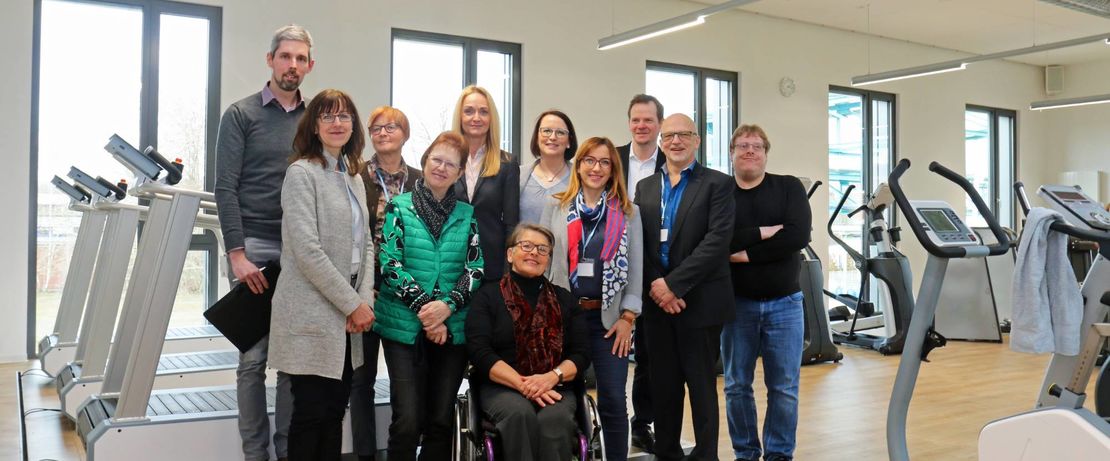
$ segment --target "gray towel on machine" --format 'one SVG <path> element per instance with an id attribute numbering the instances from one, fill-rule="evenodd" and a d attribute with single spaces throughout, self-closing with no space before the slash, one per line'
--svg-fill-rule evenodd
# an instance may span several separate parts
<path id="1" fill-rule="evenodd" d="M 1083 316 L 1083 303 L 1081 293 L 1067 255 L 1067 235 L 1048 230 L 1052 222 L 1064 219 L 1059 213 L 1046 208 L 1032 208 L 1028 214 L 1018 249 L 1012 285 L 1013 318 L 1010 339 L 1011 349 L 1018 352 L 1035 353 L 1052 352 L 1063 355 L 1073 356 L 1079 354 L 1081 334 L 1080 330 Z"/>

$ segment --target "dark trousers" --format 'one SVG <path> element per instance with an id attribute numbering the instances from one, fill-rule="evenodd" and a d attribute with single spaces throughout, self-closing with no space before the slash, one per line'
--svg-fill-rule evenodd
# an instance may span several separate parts
<path id="1" fill-rule="evenodd" d="M 288 460 L 293 461 L 339 461 L 341 456 L 342 434 L 342 422 L 346 409 L 351 386 L 352 371 L 350 357 L 350 344 L 348 338 L 345 356 L 345 365 L 341 380 L 312 375 L 290 375 L 293 398 L 293 407 L 288 442 Z"/>
<path id="2" fill-rule="evenodd" d="M 377 445 L 375 411 L 374 401 L 375 397 L 374 387 L 376 378 L 380 341 L 378 334 L 371 331 L 363 333 L 364 365 L 353 371 L 351 387 L 350 404 L 351 428 L 354 453 L 360 457 L 373 457 L 378 449 Z"/>
<path id="3" fill-rule="evenodd" d="M 541 407 L 526 399 L 519 392 L 499 384 L 486 382 L 482 384 L 478 390 L 481 410 L 495 425 L 500 436 L 501 447 L 506 459 L 516 461 L 563 461 L 572 459 L 577 431 L 575 416 L 577 404 L 574 392 L 568 389 L 557 389 L 563 398 L 554 404 Z"/>
<path id="4" fill-rule="evenodd" d="M 635 353 L 635 364 L 632 389 L 632 396 L 633 416 L 631 420 L 632 431 L 649 427 L 654 421 L 654 417 L 649 374 L 650 366 L 650 357 L 646 331 L 643 318 L 641 315 L 635 320 L 636 325 L 634 337 Z"/>
<path id="5" fill-rule="evenodd" d="M 467 365 L 465 345 L 435 345 L 420 334 L 413 346 L 382 338 L 382 344 L 390 378 L 392 419 L 389 431 L 388 460 L 393 461 L 416 460 L 416 447 L 421 446 L 419 459 L 423 461 L 450 460 L 452 452 L 452 435 L 454 423 L 454 410 L 459 388 Z"/>
<path id="6" fill-rule="evenodd" d="M 629 427 L 626 400 L 626 387 L 628 371 L 628 357 L 618 357 L 612 353 L 612 348 L 617 335 L 607 338 L 603 338 L 607 330 L 601 320 L 601 310 L 585 311 L 589 331 L 591 360 L 596 376 L 597 398 L 598 412 L 605 439 L 606 461 L 622 461 L 627 460 Z"/>
<path id="7" fill-rule="evenodd" d="M 650 375 L 655 421 L 656 445 L 656 458 L 662 460 L 679 459 L 683 457 L 680 441 L 686 390 L 689 390 L 692 423 L 696 445 L 691 455 L 698 460 L 718 460 L 717 447 L 719 431 L 719 415 L 716 379 L 716 363 L 720 348 L 721 326 L 694 328 L 681 327 L 670 314 L 661 314 L 644 320 L 651 343 L 652 363 Z"/>

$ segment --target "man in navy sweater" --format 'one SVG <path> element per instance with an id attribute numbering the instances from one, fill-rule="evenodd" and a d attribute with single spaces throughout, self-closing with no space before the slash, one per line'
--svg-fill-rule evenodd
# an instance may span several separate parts
<path id="1" fill-rule="evenodd" d="M 798 391 L 804 331 L 803 300 L 798 280 L 800 267 L 799 252 L 810 241 L 811 215 L 804 187 L 796 177 L 766 173 L 770 142 L 765 132 L 757 125 L 742 125 L 732 134 L 731 147 L 735 184 L 735 223 L 729 251 L 734 299 L 735 318 L 724 326 L 721 337 L 721 348 L 725 371 L 726 412 L 732 445 L 737 460 L 758 460 L 762 452 L 766 461 L 792 460 L 798 415 Z M 758 437 L 756 409 L 752 387 L 756 359 L 761 355 L 768 396 L 767 413 L 764 424 L 762 448 Z"/>
<path id="2" fill-rule="evenodd" d="M 278 29 L 273 36 L 265 61 L 273 73 L 262 90 L 232 104 L 222 117 L 217 138 L 217 176 L 214 190 L 222 232 L 234 280 L 246 284 L 256 294 L 270 287 L 260 269 L 267 261 L 280 261 L 282 213 L 280 195 L 298 121 L 305 108 L 305 102 L 298 88 L 313 67 L 311 35 L 301 26 L 289 25 Z M 245 461 L 268 460 L 270 432 L 265 390 L 268 337 L 264 337 L 251 349 L 241 355 L 237 375 L 237 398 L 239 409 L 239 426 Z M 287 437 L 292 409 L 292 400 L 289 376 L 279 372 L 275 414 L 274 449 L 279 460 L 286 457 Z"/>

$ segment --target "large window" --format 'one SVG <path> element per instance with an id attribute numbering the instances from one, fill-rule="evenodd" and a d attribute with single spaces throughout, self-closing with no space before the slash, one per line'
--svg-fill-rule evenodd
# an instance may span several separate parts
<path id="1" fill-rule="evenodd" d="M 141 149 L 151 144 L 170 159 L 181 158 L 185 166 L 181 187 L 212 190 L 214 183 L 214 146 L 219 114 L 219 63 L 221 12 L 219 8 L 156 0 L 71 1 L 65 0 L 41 0 L 36 17 L 37 44 L 32 126 L 36 205 L 36 271 L 30 330 L 36 338 L 51 333 L 81 215 L 68 209 L 68 199 L 48 182 L 55 174 L 64 178 L 71 165 L 114 182 L 122 178 L 132 182 L 131 173 L 101 149 L 114 132 Z M 203 323 L 202 311 L 216 299 L 217 242 L 213 233 L 194 234 L 170 325 L 194 325 Z"/>
<path id="2" fill-rule="evenodd" d="M 894 135 L 894 95 L 832 86 L 829 93 L 828 108 L 829 152 L 828 203 L 830 217 L 843 194 L 851 184 L 856 186 L 841 212 L 834 218 L 833 231 L 848 244 L 859 250 L 866 224 L 862 212 L 849 219 L 848 213 L 863 204 L 879 184 L 886 182 L 893 161 Z M 858 295 L 860 283 L 860 274 L 854 262 L 840 246 L 830 240 L 826 268 L 828 289 L 835 293 Z M 871 298 L 881 309 L 881 296 Z M 888 209 L 887 220 L 892 219 Z"/>
<path id="3" fill-rule="evenodd" d="M 394 29 L 392 35 L 392 83 L 391 104 L 405 113 L 410 123 L 410 137 L 403 150 L 403 157 L 408 165 L 419 165 L 420 156 L 438 134 L 450 128 L 454 109 L 461 89 L 470 84 L 481 86 L 491 93 L 500 119 L 501 149 L 520 155 L 520 142 L 521 46 L 517 44 L 431 33 Z"/>
<path id="4" fill-rule="evenodd" d="M 1016 115 L 1015 111 L 968 105 L 965 114 L 965 177 L 973 184 L 1002 226 L 1014 228 L 1014 204 L 1012 187 L 1015 175 L 1015 121 Z M 965 198 L 965 220 L 969 226 L 985 227 L 986 223 L 969 198 Z"/>
<path id="5" fill-rule="evenodd" d="M 685 114 L 693 118 L 703 141 L 698 153 L 698 161 L 708 167 L 731 175 L 731 159 L 729 151 L 729 144 L 732 132 L 735 128 L 738 115 L 737 73 L 718 70 L 648 61 L 645 78 L 645 92 L 659 99 L 665 110 L 664 116 L 679 113 Z"/>

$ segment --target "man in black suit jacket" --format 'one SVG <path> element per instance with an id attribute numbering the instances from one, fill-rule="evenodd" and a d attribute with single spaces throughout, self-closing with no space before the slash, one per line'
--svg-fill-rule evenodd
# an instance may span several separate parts
<path id="1" fill-rule="evenodd" d="M 661 127 L 662 149 L 667 159 L 662 172 L 638 183 L 635 203 L 639 206 L 643 222 L 645 251 L 644 278 L 645 288 L 644 319 L 652 360 L 650 378 L 656 421 L 656 458 L 663 460 L 682 459 L 680 440 L 685 392 L 684 383 L 689 390 L 696 446 L 686 459 L 717 460 L 719 416 L 715 366 L 720 347 L 720 330 L 734 315 L 728 301 L 732 293 L 728 257 L 733 228 L 734 199 L 731 192 L 735 187 L 731 177 L 697 164 L 695 160 L 700 141 L 693 121 L 685 115 L 675 114 L 664 120 Z"/>
<path id="2" fill-rule="evenodd" d="M 631 99 L 628 110 L 628 124 L 632 139 L 630 143 L 617 148 L 622 167 L 622 171 L 626 172 L 626 182 L 630 200 L 634 200 L 638 182 L 645 178 L 655 176 L 665 163 L 666 158 L 658 146 L 660 123 L 663 117 L 663 106 L 655 97 L 644 94 L 638 94 Z M 634 339 L 635 347 L 634 357 L 636 365 L 633 376 L 632 395 L 633 416 L 631 420 L 631 444 L 649 453 L 654 453 L 655 438 L 651 426 L 654 420 L 649 379 L 650 358 L 642 316 L 636 319 Z"/>

